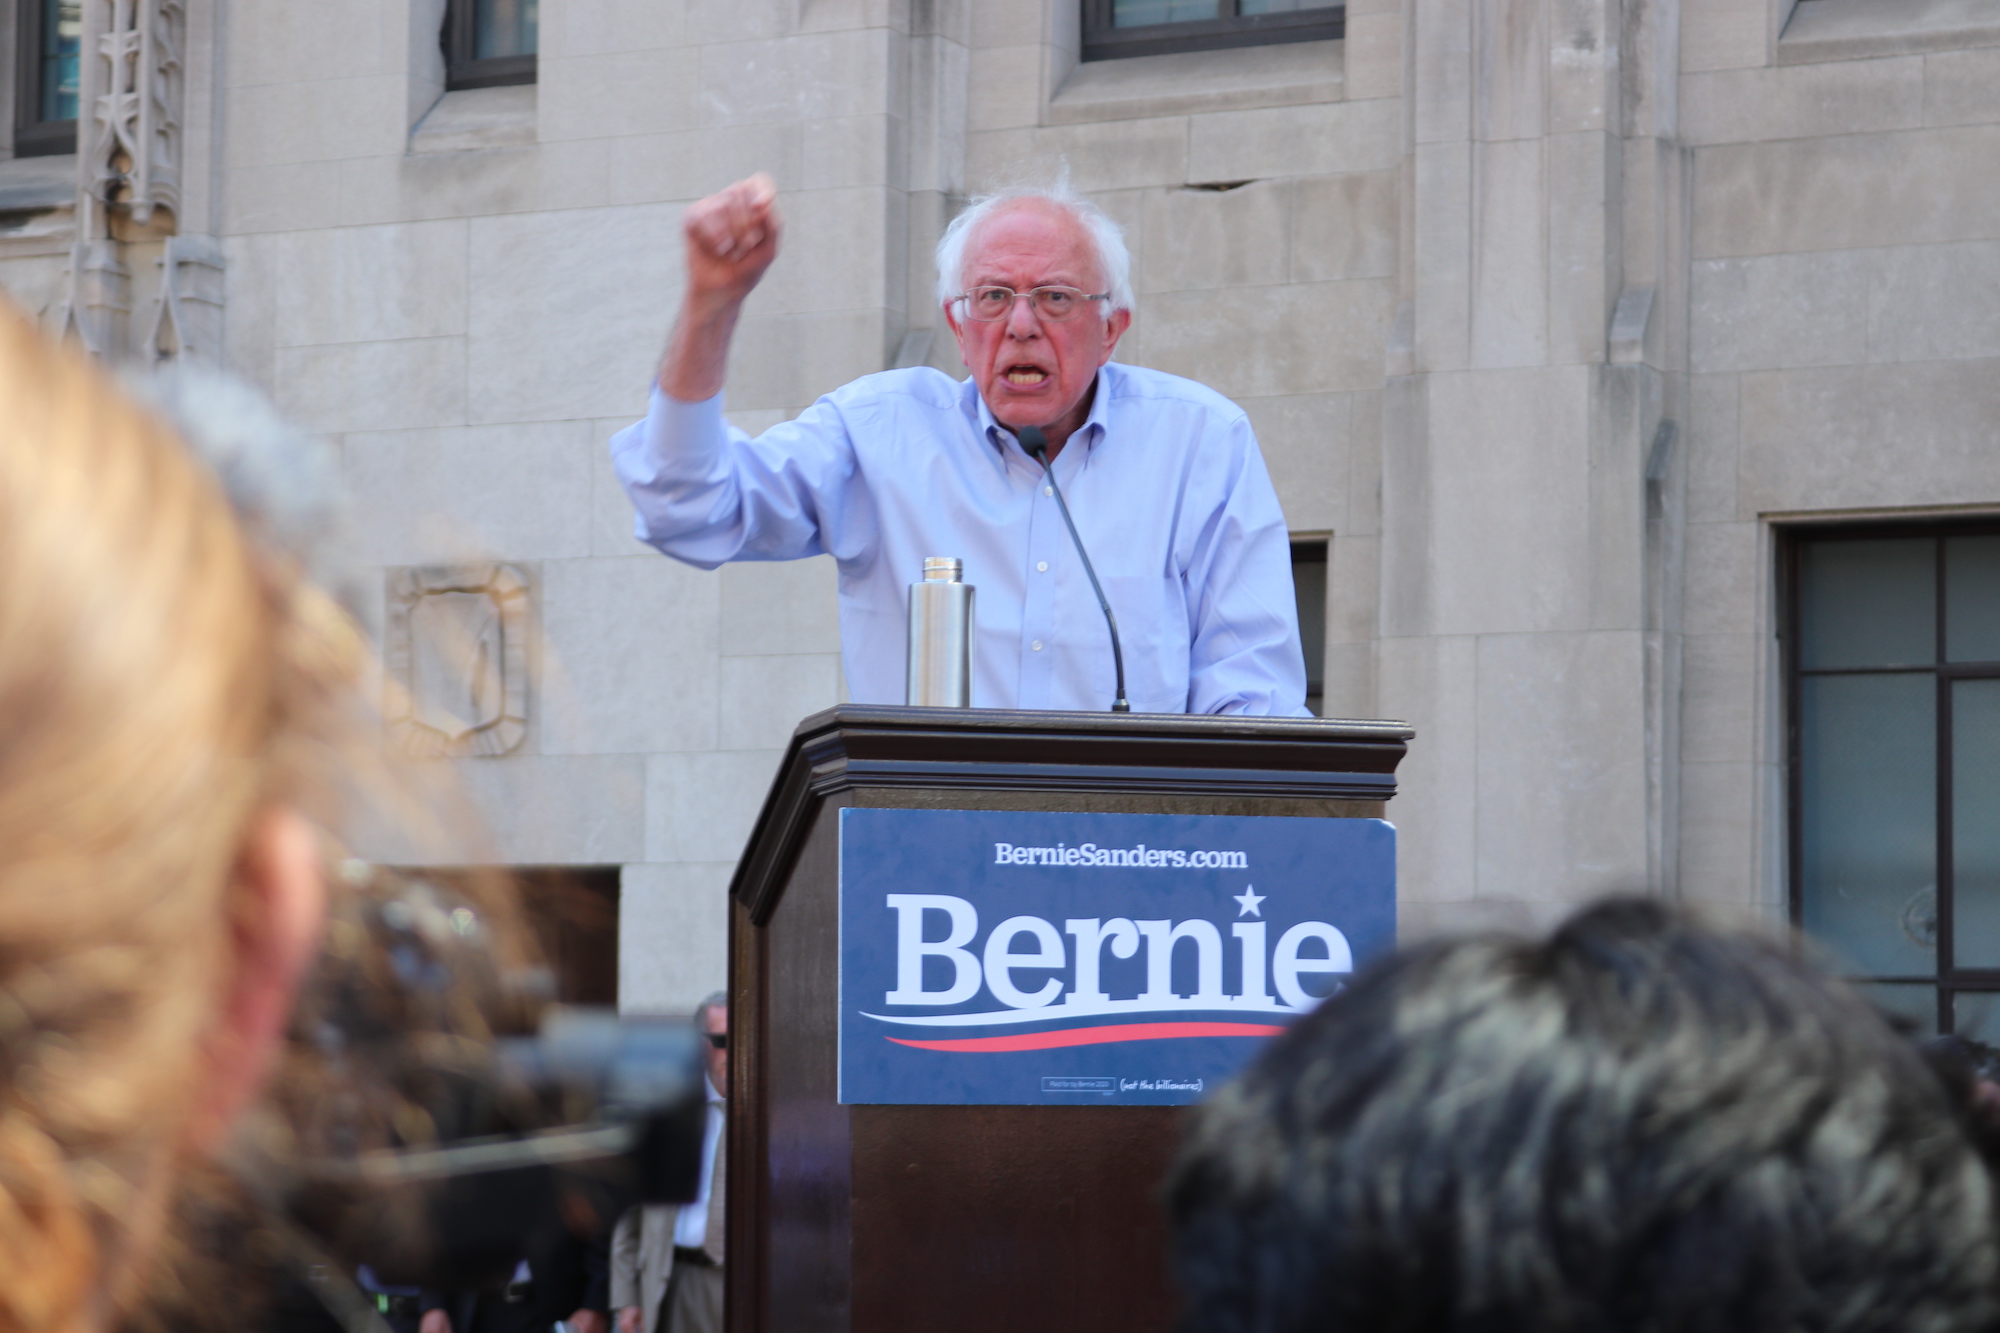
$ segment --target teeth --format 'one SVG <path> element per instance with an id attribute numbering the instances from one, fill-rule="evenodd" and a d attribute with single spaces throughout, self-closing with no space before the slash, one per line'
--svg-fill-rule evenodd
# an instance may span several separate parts
<path id="1" fill-rule="evenodd" d="M 1019 384 L 1039 383 L 1046 379 L 1046 374 L 1040 370 L 1023 369 L 1009 371 L 1006 377 L 1010 383 Z"/>

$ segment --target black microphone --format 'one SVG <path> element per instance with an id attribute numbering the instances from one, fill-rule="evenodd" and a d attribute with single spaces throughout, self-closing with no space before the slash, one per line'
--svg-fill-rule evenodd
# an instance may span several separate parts
<path id="1" fill-rule="evenodd" d="M 1017 439 L 1023 449 L 1043 466 L 1045 475 L 1106 620 L 1110 635 L 1116 677 L 1115 698 L 1110 711 L 1131 712 L 1126 696 L 1121 646 L 1114 614 L 1104 594 L 1052 471 L 1047 453 L 1047 443 L 1044 430 L 1028 425 L 1017 432 Z"/>

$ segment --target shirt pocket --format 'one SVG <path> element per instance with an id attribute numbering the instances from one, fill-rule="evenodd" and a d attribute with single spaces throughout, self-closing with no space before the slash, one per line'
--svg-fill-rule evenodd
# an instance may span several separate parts
<path id="1" fill-rule="evenodd" d="M 1105 594 L 1117 618 L 1124 661 L 1128 699 L 1134 712 L 1185 713 L 1189 691 L 1190 637 L 1186 598 L 1179 577 L 1111 574 L 1102 577 Z"/>

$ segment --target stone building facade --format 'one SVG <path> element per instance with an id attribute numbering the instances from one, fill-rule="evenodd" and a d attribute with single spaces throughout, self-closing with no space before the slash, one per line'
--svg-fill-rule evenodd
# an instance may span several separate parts
<path id="1" fill-rule="evenodd" d="M 110 356 L 208 355 L 264 386 L 287 414 L 339 444 L 386 632 L 428 615 L 512 653 L 532 683 L 516 704 L 497 675 L 457 712 L 506 708 L 507 741 L 452 742 L 452 708 L 432 702 L 437 749 L 484 807 L 505 861 L 618 868 L 622 999 L 633 1009 L 683 1006 L 721 980 L 724 884 L 793 722 L 841 698 L 832 570 L 825 560 L 696 572 L 639 547 L 604 453 L 609 434 L 638 415 L 680 284 L 677 218 L 685 203 L 758 168 L 780 181 L 787 242 L 740 328 L 727 398 L 732 420 L 755 432 L 850 378 L 899 363 L 958 367 L 931 295 L 930 250 L 948 213 L 982 188 L 1067 174 L 1127 228 L 1140 298 L 1121 358 L 1202 379 L 1250 411 L 1295 535 L 1327 544 L 1323 712 L 1409 719 L 1419 730 L 1397 797 L 1404 931 L 1540 921 L 1597 892 L 1633 889 L 1782 913 L 1800 900 L 1801 802 L 1797 663 L 1785 657 L 1796 543 L 1831 524 L 2000 514 L 2000 7 L 1991 0 L 1350 0 L 1341 37 L 1083 60 L 1087 0 L 541 0 L 532 82 L 454 88 L 438 34 L 470 0 L 257 4 L 228 0 L 81 0 L 80 152 L 0 161 L 0 287 Z M 499 577 L 525 588 L 529 613 L 510 622 L 467 601 Z M 17 123 L 32 62 L 6 62 Z M 41 0 L 0 0 L 10 33 Z"/>

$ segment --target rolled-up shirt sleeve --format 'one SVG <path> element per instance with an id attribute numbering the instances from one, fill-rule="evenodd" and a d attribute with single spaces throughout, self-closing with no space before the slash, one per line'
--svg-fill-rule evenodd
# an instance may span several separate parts
<path id="1" fill-rule="evenodd" d="M 707 570 L 731 560 L 789 560 L 824 553 L 823 523 L 854 476 L 854 453 L 841 414 L 824 398 L 793 421 L 780 424 L 755 439 L 724 421 L 722 395 L 694 403 L 678 401 L 654 386 L 646 419 L 615 434 L 609 444 L 615 472 L 635 510 L 635 536 L 664 553 Z"/>
<path id="2" fill-rule="evenodd" d="M 1305 677 L 1285 520 L 1247 419 L 1239 417 L 1228 429 L 1225 446 L 1212 452 L 1210 466 L 1222 470 L 1216 486 L 1221 498 L 1196 530 L 1186 574 L 1191 638 L 1188 712 L 1307 717 Z"/>

